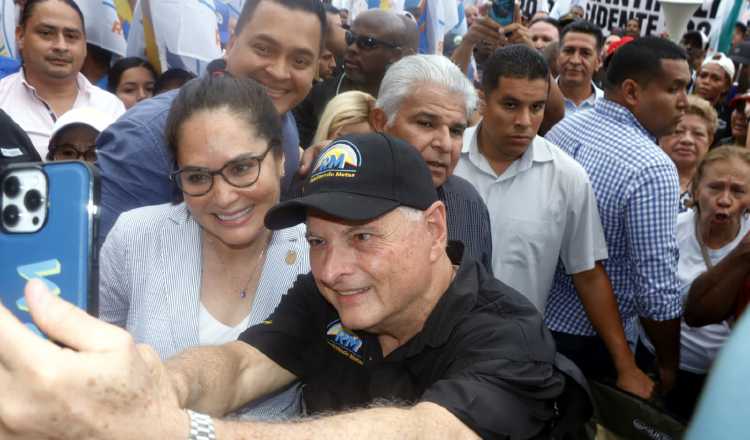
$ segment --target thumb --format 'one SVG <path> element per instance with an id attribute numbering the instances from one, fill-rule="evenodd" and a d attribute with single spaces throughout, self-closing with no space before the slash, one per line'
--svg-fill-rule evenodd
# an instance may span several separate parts
<path id="1" fill-rule="evenodd" d="M 514 11 L 513 22 L 516 23 L 522 23 L 522 21 L 521 6 L 519 2 L 515 2 L 514 5 Z"/>
<path id="2" fill-rule="evenodd" d="M 129 336 L 125 331 L 119 328 L 105 323 L 89 315 L 84 311 L 50 292 L 41 280 L 32 280 L 27 283 L 25 294 L 32 318 L 41 331 L 46 334 L 49 338 L 75 350 L 82 351 L 109 351 L 117 341 L 125 341 Z"/>

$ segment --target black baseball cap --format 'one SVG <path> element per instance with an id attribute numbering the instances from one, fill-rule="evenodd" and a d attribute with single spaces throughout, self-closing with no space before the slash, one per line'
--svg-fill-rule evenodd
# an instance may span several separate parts
<path id="1" fill-rule="evenodd" d="M 287 228 L 306 221 L 308 209 L 314 209 L 336 218 L 354 221 L 367 221 L 378 217 L 400 206 L 406 206 L 421 210 L 425 210 L 438 200 L 437 193 L 433 185 L 430 171 L 416 148 L 404 141 L 382 133 L 368 133 L 344 136 L 335 140 L 322 150 L 302 188 L 301 196 L 278 204 L 269 211 L 265 218 L 265 226 L 273 230 Z"/>

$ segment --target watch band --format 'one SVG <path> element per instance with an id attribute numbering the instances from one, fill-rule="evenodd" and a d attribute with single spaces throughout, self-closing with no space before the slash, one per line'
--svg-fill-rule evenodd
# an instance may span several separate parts
<path id="1" fill-rule="evenodd" d="M 189 440 L 216 440 L 213 421 L 209 415 L 199 413 L 189 410 L 187 410 L 190 420 L 190 429 Z"/>

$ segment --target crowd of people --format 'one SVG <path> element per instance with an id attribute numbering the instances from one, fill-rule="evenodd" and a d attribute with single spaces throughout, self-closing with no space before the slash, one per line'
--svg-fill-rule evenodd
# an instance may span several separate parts
<path id="1" fill-rule="evenodd" d="M 746 250 L 750 249 L 750 151 L 747 147 L 750 93 L 750 45 L 745 24 L 737 23 L 730 53 L 708 53 L 708 38 L 699 31 L 687 31 L 677 44 L 662 36 L 642 36 L 637 18 L 624 29 L 599 29 L 578 5 L 558 21 L 541 12 L 503 27 L 487 15 L 487 4 L 465 7 L 468 32 L 460 38 L 447 34 L 445 55 L 419 54 L 419 31 L 413 14 L 374 9 L 353 16 L 317 0 L 246 0 L 222 58 L 198 79 L 183 71 L 157 72 L 148 61 L 135 57 L 119 59 L 87 78 L 84 60 L 98 53 L 87 46 L 83 14 L 73 0 L 28 0 L 23 3 L 16 33 L 22 69 L 0 80 L 0 169 L 11 162 L 81 160 L 94 163 L 101 175 L 101 198 L 98 320 L 46 293 L 43 284 L 30 281 L 25 295 L 37 326 L 65 349 L 31 333 L 0 306 L 0 386 L 10 398 L 0 402 L 0 438 L 316 438 L 326 436 L 362 438 L 594 438 L 589 383 L 605 383 L 644 400 L 683 425 L 700 420 L 687 437 L 721 428 L 715 419 L 694 416 L 701 394 L 722 390 L 706 380 L 750 298 Z"/>

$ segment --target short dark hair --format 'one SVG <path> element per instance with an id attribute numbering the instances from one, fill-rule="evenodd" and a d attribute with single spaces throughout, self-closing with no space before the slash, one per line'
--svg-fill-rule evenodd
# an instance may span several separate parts
<path id="1" fill-rule="evenodd" d="M 570 32 L 582 33 L 590 35 L 595 37 L 597 52 L 603 48 L 604 38 L 601 28 L 586 20 L 577 20 L 565 26 L 560 35 L 560 40 L 561 44 L 566 34 Z"/>
<path id="2" fill-rule="evenodd" d="M 482 88 L 487 96 L 498 87 L 499 81 L 501 77 L 526 79 L 530 80 L 541 79 L 549 81 L 549 68 L 543 56 L 540 52 L 525 45 L 515 44 L 500 48 L 486 61 L 482 81 Z"/>
<path id="3" fill-rule="evenodd" d="M 281 120 L 273 103 L 262 86 L 250 78 L 236 78 L 226 74 L 217 76 L 209 75 L 194 79 L 183 86 L 171 106 L 166 125 L 165 134 L 170 149 L 176 156 L 180 139 L 180 128 L 189 118 L 200 111 L 225 109 L 236 115 L 252 128 L 258 137 L 267 140 L 273 151 L 275 156 L 279 158 L 283 154 L 281 140 Z"/>
<path id="4" fill-rule="evenodd" d="M 154 90 L 154 95 L 157 95 L 161 93 L 181 86 L 197 76 L 193 73 L 180 68 L 170 68 L 162 73 L 155 81 Z M 177 84 L 177 87 L 172 87 L 173 84 Z"/>
<path id="5" fill-rule="evenodd" d="M 627 79 L 632 79 L 642 86 L 646 86 L 651 79 L 659 77 L 663 73 L 661 60 L 687 60 L 687 55 L 684 49 L 667 39 L 654 36 L 647 36 L 636 39 L 630 43 L 622 46 L 615 51 L 609 62 L 606 74 L 605 88 L 610 89 L 620 86 Z"/>
<path id="6" fill-rule="evenodd" d="M 324 47 L 327 31 L 327 22 L 326 11 L 323 4 L 320 0 L 247 0 L 244 5 L 238 18 L 234 33 L 239 36 L 247 23 L 249 23 L 259 3 L 263 1 L 272 1 L 279 4 L 284 7 L 291 10 L 297 10 L 312 13 L 318 18 L 320 23 L 321 38 L 320 47 Z"/>
<path id="7" fill-rule="evenodd" d="M 324 7 L 327 14 L 340 14 L 340 9 L 330 4 L 324 4 Z"/>
<path id="8" fill-rule="evenodd" d="M 111 93 L 115 93 L 119 85 L 124 72 L 130 69 L 140 67 L 144 68 L 150 72 L 155 82 L 159 75 L 157 73 L 154 67 L 146 60 L 139 57 L 127 57 L 119 60 L 113 64 L 109 71 L 108 78 L 108 89 Z"/>
<path id="9" fill-rule="evenodd" d="M 747 25 L 741 22 L 736 22 L 735 25 L 735 29 L 740 29 L 743 34 L 747 32 Z"/>
<path id="10" fill-rule="evenodd" d="M 32 16 L 35 9 L 38 4 L 51 0 L 27 0 L 21 12 L 19 22 L 19 26 L 24 27 Z M 65 4 L 71 7 L 78 15 L 81 21 L 82 30 L 85 35 L 85 22 L 83 14 L 81 10 L 74 0 L 55 0 Z"/>

